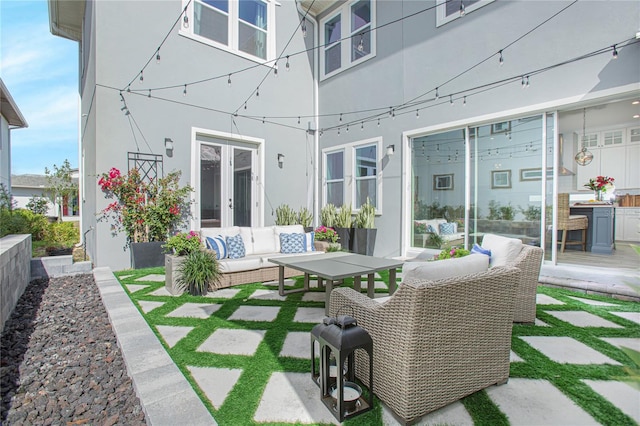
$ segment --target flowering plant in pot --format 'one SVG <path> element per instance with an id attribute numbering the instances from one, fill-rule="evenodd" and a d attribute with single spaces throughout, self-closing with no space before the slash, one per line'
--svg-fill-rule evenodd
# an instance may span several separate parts
<path id="1" fill-rule="evenodd" d="M 169 238 L 164 246 L 165 251 L 172 253 L 178 256 L 185 256 L 192 252 L 199 250 L 201 247 L 201 241 L 199 233 L 193 230 L 188 232 L 179 232 Z"/>
<path id="2" fill-rule="evenodd" d="M 164 262 L 164 257 L 162 253 L 162 246 L 169 234 L 185 222 L 189 215 L 189 204 L 188 197 L 192 189 L 189 185 L 180 188 L 179 183 L 181 172 L 177 171 L 151 182 L 144 179 L 136 168 L 131 170 L 125 176 L 117 168 L 113 168 L 99 176 L 98 183 L 106 198 L 115 200 L 98 214 L 98 221 L 110 221 L 112 225 L 112 234 L 116 235 L 121 232 L 125 232 L 127 237 L 127 246 L 131 245 L 133 253 L 133 267 L 161 266 Z M 136 251 L 141 247 L 134 244 L 156 242 L 153 246 L 153 254 L 142 263 L 136 263 Z"/>
<path id="3" fill-rule="evenodd" d="M 596 201 L 602 201 L 602 194 L 607 192 L 607 190 L 611 190 L 615 189 L 614 184 L 615 179 L 611 177 L 605 176 L 598 176 L 595 178 L 591 178 L 588 183 L 583 186 L 594 191 Z"/>
<path id="4" fill-rule="evenodd" d="M 315 229 L 315 241 L 327 241 L 331 243 L 334 243 L 338 241 L 338 236 L 335 230 L 332 228 L 322 225 Z"/>

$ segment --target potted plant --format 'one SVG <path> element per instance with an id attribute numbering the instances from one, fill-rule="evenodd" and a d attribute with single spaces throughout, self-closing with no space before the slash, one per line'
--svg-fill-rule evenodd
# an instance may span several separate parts
<path id="1" fill-rule="evenodd" d="M 352 248 L 353 231 L 352 227 L 352 211 L 351 204 L 343 204 L 338 211 L 335 221 L 335 229 L 339 237 L 340 242 L 342 249 L 347 250 L 351 250 Z"/>
<path id="2" fill-rule="evenodd" d="M 315 238 L 316 246 L 319 250 L 326 251 L 334 251 L 333 247 L 337 246 L 338 236 L 336 232 L 333 228 L 329 228 L 323 225 L 322 225 L 315 229 Z"/>
<path id="3" fill-rule="evenodd" d="M 335 226 L 335 220 L 337 216 L 337 209 L 335 205 L 330 203 L 322 207 L 321 212 L 321 224 L 326 227 L 331 228 Z"/>
<path id="4" fill-rule="evenodd" d="M 298 216 L 296 212 L 291 207 L 286 204 L 282 204 L 276 208 L 276 222 L 275 220 L 276 225 L 280 226 L 293 225 L 297 224 Z"/>
<path id="5" fill-rule="evenodd" d="M 194 231 L 187 232 L 180 232 L 169 238 L 163 247 L 166 253 L 165 258 L 165 286 L 168 292 L 174 295 L 181 293 L 177 284 L 179 276 L 178 270 L 188 254 L 201 250 L 202 246 L 200 237 L 198 232 Z"/>
<path id="6" fill-rule="evenodd" d="M 171 233 L 187 220 L 189 214 L 189 204 L 188 197 L 192 189 L 189 185 L 180 188 L 179 183 L 181 172 L 177 171 L 151 182 L 144 180 L 137 169 L 131 169 L 127 175 L 122 175 L 118 169 L 113 168 L 107 173 L 103 173 L 97 182 L 107 198 L 115 200 L 99 213 L 97 221 L 113 221 L 113 235 L 125 231 L 127 238 L 126 246 L 131 246 L 133 268 L 140 268 L 164 265 L 163 244 Z"/>
<path id="7" fill-rule="evenodd" d="M 313 230 L 312 221 L 313 223 L 313 216 L 311 212 L 305 207 L 303 207 L 299 210 L 298 215 L 298 223 L 302 225 L 304 227 L 305 231 L 305 232 L 309 232 Z"/>
<path id="8" fill-rule="evenodd" d="M 355 227 L 353 236 L 352 249 L 354 253 L 369 255 L 373 255 L 375 244 L 375 239 L 377 231 L 374 227 L 375 211 L 375 207 L 370 202 L 368 196 L 366 202 L 360 206 L 360 209 L 355 217 L 354 224 Z"/>
<path id="9" fill-rule="evenodd" d="M 186 291 L 190 294 L 196 296 L 206 295 L 208 291 L 217 288 L 221 275 L 217 259 L 212 251 L 204 250 L 197 250 L 188 254 L 178 269 L 179 274 L 176 281 L 177 287 L 180 292 Z"/>

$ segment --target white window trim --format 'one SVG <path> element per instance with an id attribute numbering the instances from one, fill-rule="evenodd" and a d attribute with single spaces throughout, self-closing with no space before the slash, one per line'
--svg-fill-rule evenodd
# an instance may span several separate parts
<path id="1" fill-rule="evenodd" d="M 323 150 L 323 166 L 324 164 L 323 173 L 323 199 L 327 204 L 328 196 L 327 191 L 327 187 L 329 183 L 342 182 L 343 188 L 343 203 L 345 202 L 346 192 L 346 160 L 346 153 L 344 148 L 336 149 L 332 148 L 327 149 Z M 330 180 L 326 178 L 327 170 L 327 158 L 329 154 L 342 153 L 343 155 L 343 177 L 340 179 L 332 179 Z"/>
<path id="2" fill-rule="evenodd" d="M 186 13 L 189 19 L 189 27 L 185 28 L 181 20 L 180 25 L 179 34 L 205 44 L 261 64 L 270 62 L 276 59 L 276 17 L 275 8 L 278 3 L 273 0 L 264 0 L 267 4 L 267 44 L 266 59 L 251 55 L 243 51 L 238 48 L 239 11 L 238 0 L 229 0 L 229 35 L 228 33 L 229 46 L 199 35 L 193 32 L 195 18 L 194 17 L 194 1 L 183 0 L 182 5 L 182 11 L 188 5 Z M 245 22 L 248 25 L 253 25 Z"/>
<path id="3" fill-rule="evenodd" d="M 459 13 L 456 13 L 446 17 L 446 4 L 447 0 L 437 0 L 436 17 L 436 27 L 439 27 L 457 19 L 461 17 Z M 477 2 L 464 7 L 465 15 L 478 9 L 496 0 L 481 0 Z"/>
<path id="4" fill-rule="evenodd" d="M 356 191 L 355 166 L 356 168 L 355 157 L 356 149 L 365 146 L 376 145 L 377 162 L 376 185 L 376 196 L 377 200 L 376 215 L 382 215 L 383 198 L 382 187 L 383 177 L 382 162 L 383 154 L 382 150 L 383 144 L 383 137 L 377 137 L 369 139 L 362 140 L 322 149 L 323 161 L 322 178 L 323 201 L 326 205 L 327 199 L 326 158 L 327 154 L 344 151 L 344 203 L 352 206 L 354 214 L 360 210 L 355 207 Z"/>
<path id="5" fill-rule="evenodd" d="M 321 81 L 367 61 L 376 56 L 376 37 L 377 31 L 373 30 L 376 26 L 376 0 L 370 0 L 371 14 L 371 19 L 369 25 L 370 34 L 371 52 L 366 56 L 353 61 L 351 59 L 351 39 L 347 38 L 352 34 L 351 27 L 351 6 L 361 0 L 354 0 L 345 3 L 333 13 L 322 19 L 319 24 L 320 32 L 320 38 L 319 42 L 323 47 L 320 52 L 320 79 Z M 325 74 L 325 50 L 331 46 L 324 46 L 324 24 L 337 16 L 341 14 L 341 34 L 342 40 L 340 41 L 341 57 L 341 66 L 332 72 Z M 352 37 L 357 37 L 361 31 L 355 31 Z"/>

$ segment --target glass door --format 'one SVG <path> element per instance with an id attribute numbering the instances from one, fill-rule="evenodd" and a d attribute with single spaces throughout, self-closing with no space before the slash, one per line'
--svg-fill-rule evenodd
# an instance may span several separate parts
<path id="1" fill-rule="evenodd" d="M 257 201 L 257 181 L 256 177 L 257 151 L 256 146 L 200 136 L 200 146 L 199 188 L 195 188 L 198 194 L 199 204 L 200 227 L 251 226 L 256 223 L 258 206 Z"/>

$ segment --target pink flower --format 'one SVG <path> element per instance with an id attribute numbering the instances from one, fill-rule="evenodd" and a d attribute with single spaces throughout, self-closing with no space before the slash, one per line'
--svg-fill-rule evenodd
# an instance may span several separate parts
<path id="1" fill-rule="evenodd" d="M 120 171 L 116 168 L 111 168 L 109 172 L 109 177 L 110 179 L 114 179 L 121 176 Z"/>

